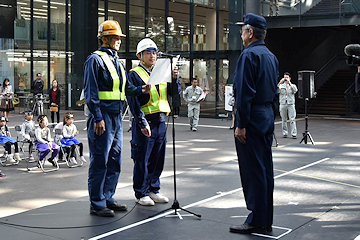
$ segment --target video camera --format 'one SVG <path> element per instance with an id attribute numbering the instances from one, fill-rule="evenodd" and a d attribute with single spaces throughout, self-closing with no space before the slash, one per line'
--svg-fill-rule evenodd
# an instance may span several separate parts
<path id="1" fill-rule="evenodd" d="M 350 65 L 360 65 L 360 44 L 350 44 L 346 46 L 345 45 L 344 51 L 348 58 L 347 59 L 347 64 Z"/>

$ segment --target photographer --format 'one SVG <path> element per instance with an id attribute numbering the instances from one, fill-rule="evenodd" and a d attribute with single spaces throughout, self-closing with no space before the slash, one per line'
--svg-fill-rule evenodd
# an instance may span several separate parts
<path id="1" fill-rule="evenodd" d="M 281 119 L 282 117 L 282 133 L 284 138 L 286 138 L 288 134 L 287 122 L 287 118 L 289 118 L 290 122 L 290 124 L 291 134 L 294 139 L 297 137 L 297 131 L 295 119 L 296 115 L 295 104 L 295 93 L 298 91 L 297 86 L 291 83 L 291 77 L 290 73 L 286 72 L 285 72 L 283 77 L 278 84 L 279 92 L 279 98 L 280 108 L 279 108 Z"/>

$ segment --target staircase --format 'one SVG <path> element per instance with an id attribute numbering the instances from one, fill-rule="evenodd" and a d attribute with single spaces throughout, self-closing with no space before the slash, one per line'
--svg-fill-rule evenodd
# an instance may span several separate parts
<path id="1" fill-rule="evenodd" d="M 339 70 L 333 74 L 333 75 L 321 88 L 317 90 L 316 98 L 309 100 L 308 105 L 308 114 L 340 115 L 344 115 L 346 112 L 346 101 L 344 92 L 354 80 L 355 74 L 353 70 Z M 303 113 L 305 112 L 304 105 L 302 102 L 298 112 Z M 304 101 L 299 99 L 298 101 Z"/>
<path id="2" fill-rule="evenodd" d="M 310 15 L 317 14 L 315 15 L 322 14 L 335 13 L 339 13 L 340 8 L 339 5 L 339 1 L 337 0 L 323 0 L 321 1 L 306 12 L 305 11 L 304 15 Z"/>

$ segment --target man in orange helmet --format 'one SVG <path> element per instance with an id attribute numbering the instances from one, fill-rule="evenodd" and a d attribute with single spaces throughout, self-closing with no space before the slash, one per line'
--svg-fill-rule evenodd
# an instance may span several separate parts
<path id="1" fill-rule="evenodd" d="M 84 88 L 85 100 L 90 112 L 87 124 L 88 139 L 90 154 L 90 162 L 88 180 L 88 186 L 90 202 L 90 213 L 104 217 L 115 217 L 114 211 L 127 211 L 126 205 L 118 203 L 113 197 L 114 196 L 120 173 L 122 142 L 122 122 L 121 113 L 125 99 L 125 95 L 132 96 L 136 96 L 150 91 L 150 85 L 144 85 L 136 87 L 127 81 L 125 69 L 118 56 L 117 51 L 119 50 L 121 42 L 121 37 L 125 37 L 118 22 L 113 20 L 108 20 L 100 24 L 98 31 L 98 37 L 100 41 L 101 47 L 89 56 L 85 62 L 84 79 Z M 140 111 L 140 109 L 135 109 L 135 111 Z"/>

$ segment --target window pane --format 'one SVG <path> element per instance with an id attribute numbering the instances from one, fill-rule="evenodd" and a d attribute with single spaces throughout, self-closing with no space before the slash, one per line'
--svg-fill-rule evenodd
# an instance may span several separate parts
<path id="1" fill-rule="evenodd" d="M 194 5 L 194 34 L 193 38 L 194 44 L 194 51 L 201 51 L 216 50 L 216 10 L 214 6 L 207 1 L 205 2 L 211 5 Z"/>
<path id="2" fill-rule="evenodd" d="M 136 0 L 138 1 L 131 1 L 130 4 L 130 24 L 129 28 L 130 34 L 130 51 L 132 52 L 136 52 L 136 48 L 139 41 L 145 37 L 145 5 L 144 1 Z"/>
<path id="3" fill-rule="evenodd" d="M 165 42 L 165 22 L 164 18 L 165 14 L 165 5 L 164 1 L 154 0 L 149 0 L 149 26 L 148 33 L 147 37 L 151 38 L 156 43 L 158 48 L 162 51 L 166 48 L 164 46 Z"/>
<path id="4" fill-rule="evenodd" d="M 168 21 L 169 23 L 169 28 L 168 47 L 169 51 L 190 51 L 189 41 L 190 43 L 189 37 L 190 31 L 189 27 L 189 23 L 190 17 L 189 18 L 190 5 L 187 3 L 181 3 L 177 1 L 175 2 L 170 2 L 169 7 L 169 17 Z"/>

